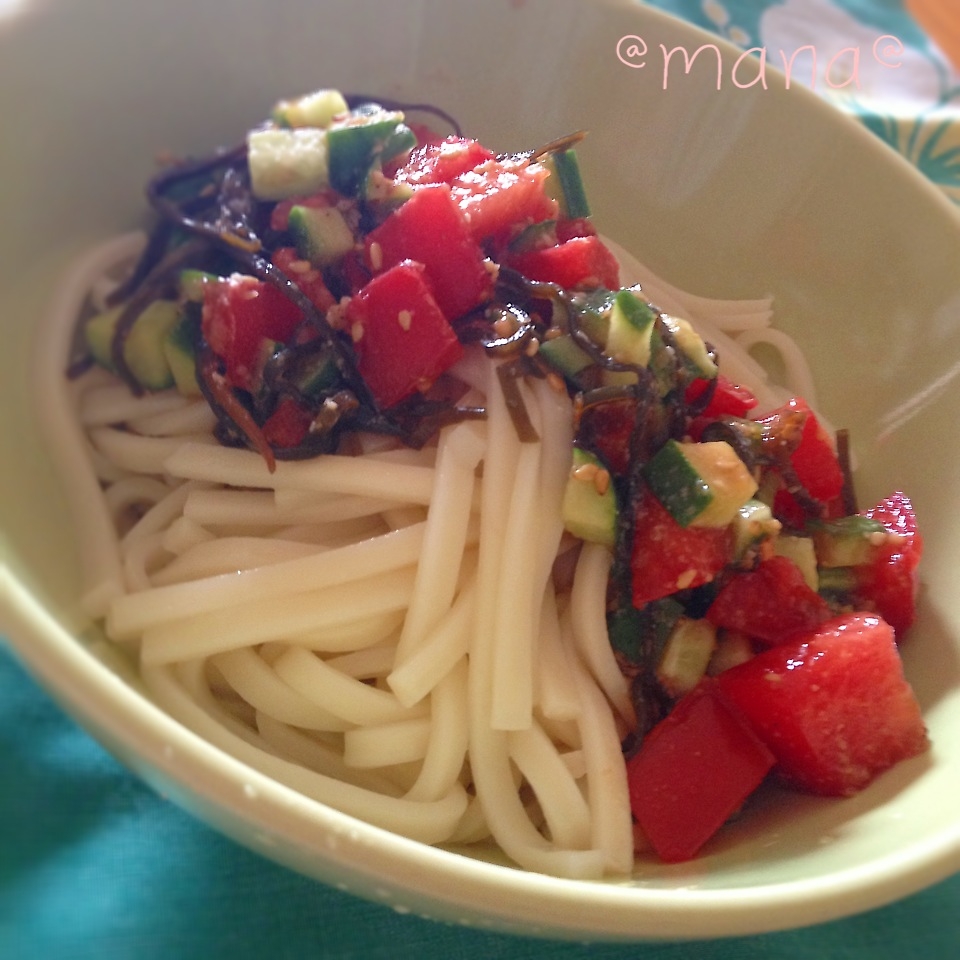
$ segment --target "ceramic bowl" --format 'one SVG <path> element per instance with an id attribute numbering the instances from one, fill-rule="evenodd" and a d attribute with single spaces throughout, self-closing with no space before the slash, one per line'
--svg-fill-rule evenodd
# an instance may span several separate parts
<path id="1" fill-rule="evenodd" d="M 678 56 L 665 65 L 665 52 L 682 45 L 689 54 L 713 39 L 649 9 L 621 0 L 422 0 L 408 4 L 359 0 L 245 2 L 174 0 L 159 5 L 113 0 L 0 3 L 0 113 L 6 126 L 0 164 L 0 327 L 0 631 L 54 699 L 149 783 L 238 841 L 321 881 L 419 914 L 523 933 L 591 939 L 667 939 L 743 934 L 818 922 L 880 905 L 947 876 L 960 861 L 960 600 L 954 584 L 960 564 L 960 478 L 955 444 L 960 444 L 960 217 L 938 192 L 870 134 L 796 85 L 788 90 L 772 75 L 749 86 L 750 70 L 723 43 L 720 74 L 709 50 L 685 72 Z M 215 750 L 160 712 L 142 693 L 123 660 L 75 618 L 78 577 L 75 543 L 63 487 L 37 434 L 34 324 L 67 264 L 90 245 L 141 223 L 143 183 L 159 150 L 196 154 L 235 140 L 280 97 L 321 86 L 439 103 L 482 141 L 504 151 L 532 147 L 571 130 L 590 130 L 579 154 L 601 229 L 679 286 L 714 296 L 774 295 L 777 323 L 802 345 L 817 379 L 820 409 L 852 432 L 862 501 L 872 501 L 898 487 L 911 493 L 926 539 L 919 617 L 902 655 L 929 725 L 933 751 L 899 766 L 855 798 L 839 801 L 774 793 L 690 864 L 641 864 L 628 882 L 574 882 L 526 873 L 487 858 L 418 845 L 304 799 Z"/>

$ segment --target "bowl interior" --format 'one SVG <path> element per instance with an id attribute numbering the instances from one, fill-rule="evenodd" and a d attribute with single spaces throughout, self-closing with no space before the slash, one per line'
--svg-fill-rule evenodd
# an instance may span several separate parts
<path id="1" fill-rule="evenodd" d="M 337 0 L 319 6 L 287 0 L 267 4 L 172 0 L 163 5 L 39 0 L 0 21 L 0 110 L 10 131 L 0 162 L 4 229 L 0 237 L 0 463 L 0 628 L 57 699 L 147 778 L 246 843 L 318 877 L 451 919 L 464 917 L 522 930 L 593 936 L 709 936 L 810 922 L 873 906 L 945 875 L 960 866 L 960 823 L 953 800 L 960 787 L 960 604 L 951 582 L 960 562 L 955 408 L 960 401 L 960 219 L 939 194 L 866 133 L 801 90 L 728 81 L 737 53 L 724 46 L 723 83 L 702 59 L 686 75 L 678 59 L 665 75 L 663 51 L 681 44 L 691 53 L 710 38 L 627 0 L 500 0 L 486 4 L 425 0 L 414 4 Z M 935 746 L 930 755 L 902 765 L 855 799 L 838 803 L 771 793 L 694 864 L 668 868 L 644 864 L 630 885 L 562 883 L 408 843 L 259 783 L 265 800 L 254 809 L 235 798 L 248 773 L 160 717 L 127 681 L 124 664 L 76 619 L 77 561 L 65 497 L 38 436 L 31 364 L 35 325 L 65 264 L 86 246 L 142 222 L 142 186 L 160 149 L 194 155 L 237 140 L 281 96 L 325 86 L 439 104 L 482 141 L 502 151 L 530 148 L 576 128 L 591 131 L 579 152 L 598 226 L 674 283 L 712 296 L 774 295 L 777 323 L 801 343 L 816 376 L 819 406 L 833 423 L 851 429 L 863 505 L 901 487 L 914 499 L 926 543 L 919 619 L 903 653 Z M 649 49 L 644 67 L 626 65 L 618 54 L 627 36 L 642 38 Z"/>

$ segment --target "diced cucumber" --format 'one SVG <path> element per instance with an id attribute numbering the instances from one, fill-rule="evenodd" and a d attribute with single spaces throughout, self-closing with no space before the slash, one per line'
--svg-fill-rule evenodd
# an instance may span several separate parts
<path id="1" fill-rule="evenodd" d="M 403 112 L 379 110 L 353 112 L 348 118 L 333 123 L 326 132 L 326 141 L 329 157 L 329 182 L 334 189 L 346 196 L 355 196 L 366 179 L 374 159 L 382 163 L 410 150 L 417 144 L 416 135 L 404 122 Z"/>
<path id="2" fill-rule="evenodd" d="M 871 562 L 876 552 L 878 540 L 881 544 L 886 535 L 886 530 L 879 521 L 862 515 L 853 515 L 818 524 L 812 532 L 818 563 L 821 567 L 828 568 L 856 566 Z"/>
<path id="3" fill-rule="evenodd" d="M 384 175 L 379 161 L 375 161 L 371 166 L 366 175 L 361 190 L 362 198 L 365 203 L 376 208 L 378 217 L 385 218 L 388 214 L 408 200 L 413 196 L 414 189 L 408 182 L 398 182 Z"/>
<path id="4" fill-rule="evenodd" d="M 288 224 L 299 254 L 313 264 L 321 267 L 329 265 L 339 260 L 355 246 L 355 240 L 352 230 L 341 212 L 335 207 L 309 207 L 295 204 L 290 210 Z"/>
<path id="5" fill-rule="evenodd" d="M 339 381 L 340 373 L 337 364 L 329 351 L 325 351 L 319 354 L 308 357 L 298 366 L 293 382 L 299 392 L 306 397 L 316 396 L 332 387 Z"/>
<path id="6" fill-rule="evenodd" d="M 322 89 L 297 98 L 279 101 L 273 108 L 272 119 L 280 126 L 295 128 L 302 127 L 327 127 L 339 115 L 349 112 L 349 107 L 341 92 L 333 89 Z"/>
<path id="7" fill-rule="evenodd" d="M 693 689 L 705 675 L 716 646 L 716 629 L 708 620 L 695 619 L 683 616 L 679 618 L 668 639 L 656 671 L 657 678 L 663 688 L 673 697 L 679 697 Z"/>
<path id="8" fill-rule="evenodd" d="M 251 131 L 247 136 L 248 162 L 253 193 L 260 200 L 280 200 L 295 196 L 315 193 L 329 186 L 327 135 L 324 130 L 311 127 L 296 128 L 264 128 Z"/>
<path id="9" fill-rule="evenodd" d="M 555 220 L 546 220 L 526 225 L 509 244 L 509 252 L 513 254 L 527 252 L 532 250 L 555 245 L 557 241 Z"/>
<path id="10" fill-rule="evenodd" d="M 739 508 L 732 522 L 734 540 L 733 551 L 735 560 L 740 560 L 752 548 L 778 534 L 781 528 L 780 522 L 774 518 L 769 505 L 757 499 L 750 499 Z"/>
<path id="11" fill-rule="evenodd" d="M 219 279 L 216 275 L 206 271 L 192 268 L 188 268 L 181 271 L 178 280 L 178 289 L 181 297 L 185 300 L 196 303 L 202 302 L 204 298 L 204 289 L 207 282 Z"/>
<path id="12" fill-rule="evenodd" d="M 200 324 L 199 307 L 194 306 L 193 310 L 186 310 L 182 312 L 177 323 L 171 328 L 163 344 L 164 353 L 172 374 L 178 392 L 187 397 L 195 397 L 202 394 L 196 376 L 196 361 L 195 346 Z"/>
<path id="13" fill-rule="evenodd" d="M 607 627 L 610 643 L 619 656 L 630 663 L 641 664 L 652 658 L 659 660 L 667 642 L 677 622 L 684 613 L 684 607 L 672 597 L 665 597 L 646 604 L 640 609 L 629 606 L 619 607 L 607 615 Z"/>
<path id="14" fill-rule="evenodd" d="M 644 475 L 651 490 L 681 526 L 726 526 L 735 518 L 739 510 L 757 491 L 757 483 L 731 446 L 723 441 L 699 443 L 669 440 L 645 466 Z"/>
<path id="15" fill-rule="evenodd" d="M 124 343 L 124 359 L 137 382 L 145 389 L 153 391 L 166 389 L 173 385 L 173 376 L 162 345 L 170 331 L 179 321 L 180 309 L 176 301 L 158 300 L 148 305 L 135 321 Z M 88 319 L 84 329 L 86 342 L 95 361 L 109 370 L 115 370 L 112 358 L 112 343 L 122 308 L 117 307 Z"/>
<path id="16" fill-rule="evenodd" d="M 571 471 L 567 481 L 562 504 L 562 515 L 565 528 L 572 534 L 585 540 L 612 546 L 615 542 L 618 511 L 616 495 L 608 469 L 593 452 L 574 446 Z"/>
<path id="17" fill-rule="evenodd" d="M 539 356 L 544 358 L 553 368 L 567 378 L 573 378 L 594 363 L 593 358 L 578 345 L 570 333 L 541 340 L 538 352 Z"/>
<path id="18" fill-rule="evenodd" d="M 718 369 L 703 340 L 693 327 L 687 320 L 663 314 L 662 319 L 667 327 L 673 335 L 686 360 L 697 376 L 708 379 L 716 377 Z"/>
<path id="19" fill-rule="evenodd" d="M 812 538 L 803 536 L 787 535 L 780 535 L 773 541 L 774 553 L 793 561 L 803 574 L 805 582 L 815 592 L 819 586 L 819 579 L 817 567 L 817 559 Z"/>
<path id="20" fill-rule="evenodd" d="M 590 217 L 590 209 L 575 150 L 573 148 L 550 154 L 542 161 L 551 173 L 548 183 L 564 217 L 572 219 Z"/>
<path id="21" fill-rule="evenodd" d="M 706 672 L 713 677 L 726 670 L 752 659 L 754 652 L 752 642 L 748 636 L 740 632 L 722 631 L 717 639 L 717 643 Z"/>
<path id="22" fill-rule="evenodd" d="M 622 289 L 614 295 L 609 315 L 609 328 L 605 351 L 612 359 L 622 362 L 644 367 L 649 363 L 651 352 L 651 336 L 656 315 L 652 308 L 642 299 L 629 289 Z"/>

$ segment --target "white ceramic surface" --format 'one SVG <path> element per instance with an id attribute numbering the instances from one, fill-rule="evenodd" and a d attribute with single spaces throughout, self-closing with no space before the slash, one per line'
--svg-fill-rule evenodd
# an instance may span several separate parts
<path id="1" fill-rule="evenodd" d="M 585 938 L 684 938 L 755 932 L 816 922 L 879 905 L 960 869 L 960 606 L 954 584 L 960 563 L 960 472 L 957 468 L 960 330 L 960 216 L 926 182 L 860 128 L 797 88 L 741 86 L 751 75 L 726 46 L 720 86 L 706 56 L 685 75 L 677 58 L 664 76 L 663 52 L 681 44 L 691 53 L 711 38 L 625 0 L 417 0 L 413 2 L 168 0 L 163 5 L 111 0 L 28 0 L 0 6 L 0 113 L 6 126 L 0 160 L 0 329 L 0 628 L 25 664 L 67 710 L 152 785 L 246 845 L 325 882 L 429 916 L 528 933 Z M 669 867 L 641 863 L 630 883 L 579 883 L 523 873 L 504 865 L 405 841 L 297 796 L 214 750 L 155 709 L 129 680 L 125 666 L 93 631 L 80 632 L 73 613 L 78 577 L 66 501 L 37 436 L 30 362 L 33 328 L 64 265 L 90 244 L 141 222 L 141 186 L 159 149 L 198 153 L 238 139 L 278 97 L 325 86 L 438 103 L 461 119 L 467 130 L 501 151 L 530 147 L 577 128 L 591 130 L 580 154 L 599 226 L 677 284 L 719 297 L 774 293 L 779 324 L 799 339 L 811 360 L 827 416 L 852 430 L 864 503 L 900 486 L 912 494 L 926 538 L 920 618 L 903 653 L 935 742 L 931 754 L 902 765 L 854 799 L 839 802 L 772 793 L 694 863 Z M 622 62 L 626 36 L 642 38 L 649 49 L 643 67 Z"/>

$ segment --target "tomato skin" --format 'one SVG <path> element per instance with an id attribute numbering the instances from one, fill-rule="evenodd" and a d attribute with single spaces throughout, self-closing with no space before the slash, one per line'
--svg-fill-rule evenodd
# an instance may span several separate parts
<path id="1" fill-rule="evenodd" d="M 745 418 L 758 404 L 758 400 L 749 389 L 731 380 L 721 373 L 716 376 L 716 386 L 709 402 L 699 416 L 707 418 L 713 418 L 721 416 L 730 416 Z M 685 399 L 687 403 L 693 403 L 707 390 L 711 381 L 704 379 L 697 379 L 692 382 L 686 390 Z"/>
<path id="2" fill-rule="evenodd" d="M 267 418 L 262 428 L 263 437 L 270 446 L 276 448 L 291 448 L 300 444 L 307 436 L 312 418 L 310 412 L 298 404 L 293 398 L 285 397 L 278 404 L 271 416 Z"/>
<path id="3" fill-rule="evenodd" d="M 375 277 L 352 298 L 346 308 L 346 318 L 351 327 L 359 360 L 358 369 L 378 402 L 384 408 L 390 407 L 427 385 L 463 356 L 463 348 L 432 294 L 423 265 L 412 261 L 403 261 Z"/>
<path id="4" fill-rule="evenodd" d="M 760 562 L 754 570 L 734 573 L 722 587 L 706 613 L 706 618 L 716 626 L 738 631 L 767 644 L 781 644 L 800 632 L 808 631 L 829 618 L 832 612 L 825 600 L 809 587 L 797 565 L 786 557 L 772 556 Z"/>
<path id="5" fill-rule="evenodd" d="M 599 287 L 615 290 L 619 288 L 619 263 L 598 236 L 577 236 L 550 247 L 531 250 L 505 257 L 507 265 L 533 280 L 557 283 L 566 289 L 591 289 Z"/>
<path id="6" fill-rule="evenodd" d="M 320 313 L 325 313 L 336 301 L 326 285 L 321 272 L 310 264 L 308 270 L 296 269 L 306 263 L 294 247 L 280 247 L 273 254 L 272 261 L 288 278 L 292 280 L 314 305 Z"/>
<path id="7" fill-rule="evenodd" d="M 830 437 L 806 402 L 801 398 L 794 398 L 757 422 L 774 427 L 777 421 L 787 417 L 795 417 L 802 420 L 801 439 L 790 457 L 790 463 L 800 482 L 810 495 L 823 503 L 829 503 L 841 495 L 844 482 L 843 473 Z"/>
<path id="8" fill-rule="evenodd" d="M 489 159 L 450 181 L 454 199 L 465 216 L 471 235 L 480 243 L 493 238 L 502 239 L 523 226 L 555 218 L 558 204 L 546 194 L 545 183 L 549 175 L 546 167 L 523 156 Z"/>
<path id="9" fill-rule="evenodd" d="M 868 601 L 893 628 L 900 639 L 914 621 L 918 583 L 917 570 L 923 552 L 923 540 L 917 526 L 916 515 L 911 502 L 905 494 L 898 491 L 862 513 L 879 522 L 896 538 L 881 546 L 872 562 L 858 572 L 857 596 L 863 601 Z"/>
<path id="10" fill-rule="evenodd" d="M 713 580 L 732 559 L 732 533 L 729 527 L 682 527 L 652 493 L 645 489 L 637 499 L 634 535 L 631 555 L 632 601 L 638 609 L 648 602 L 670 595 L 681 589 L 699 586 Z"/>
<path id="11" fill-rule="evenodd" d="M 275 286 L 250 276 L 235 274 L 205 283 L 201 325 L 204 338 L 214 352 L 224 362 L 227 380 L 233 386 L 249 390 L 254 388 L 262 344 L 265 339 L 285 342 L 292 337 L 303 316 L 299 308 Z"/>
<path id="12" fill-rule="evenodd" d="M 494 158 L 494 153 L 475 140 L 452 135 L 441 140 L 431 139 L 421 142 L 421 146 L 415 148 L 406 161 L 397 171 L 394 178 L 399 183 L 407 183 L 413 186 L 436 183 L 450 183 L 457 177 Z"/>
<path id="13" fill-rule="evenodd" d="M 884 620 L 872 615 L 857 613 L 834 618 L 790 643 L 771 648 L 720 674 L 717 681 L 723 693 L 743 714 L 777 759 L 777 774 L 787 782 L 811 793 L 842 796 L 854 794 L 895 763 L 923 752 L 929 743 L 918 703 L 904 676 L 892 629 Z"/>
<path id="14" fill-rule="evenodd" d="M 455 203 L 449 185 L 439 183 L 420 187 L 414 191 L 413 196 L 388 216 L 385 221 L 367 235 L 365 243 L 365 260 L 375 274 L 394 266 L 405 260 L 412 260 L 423 264 L 437 303 L 448 319 L 454 320 L 492 297 L 492 278 L 486 267 L 483 252 L 471 235 L 462 214 Z"/>
<path id="15" fill-rule="evenodd" d="M 774 755 L 724 698 L 716 681 L 708 678 L 679 701 L 671 712 L 646 735 L 638 753 L 626 762 L 632 813 L 659 858 L 671 863 L 691 859 L 761 783 L 774 764 Z"/>

